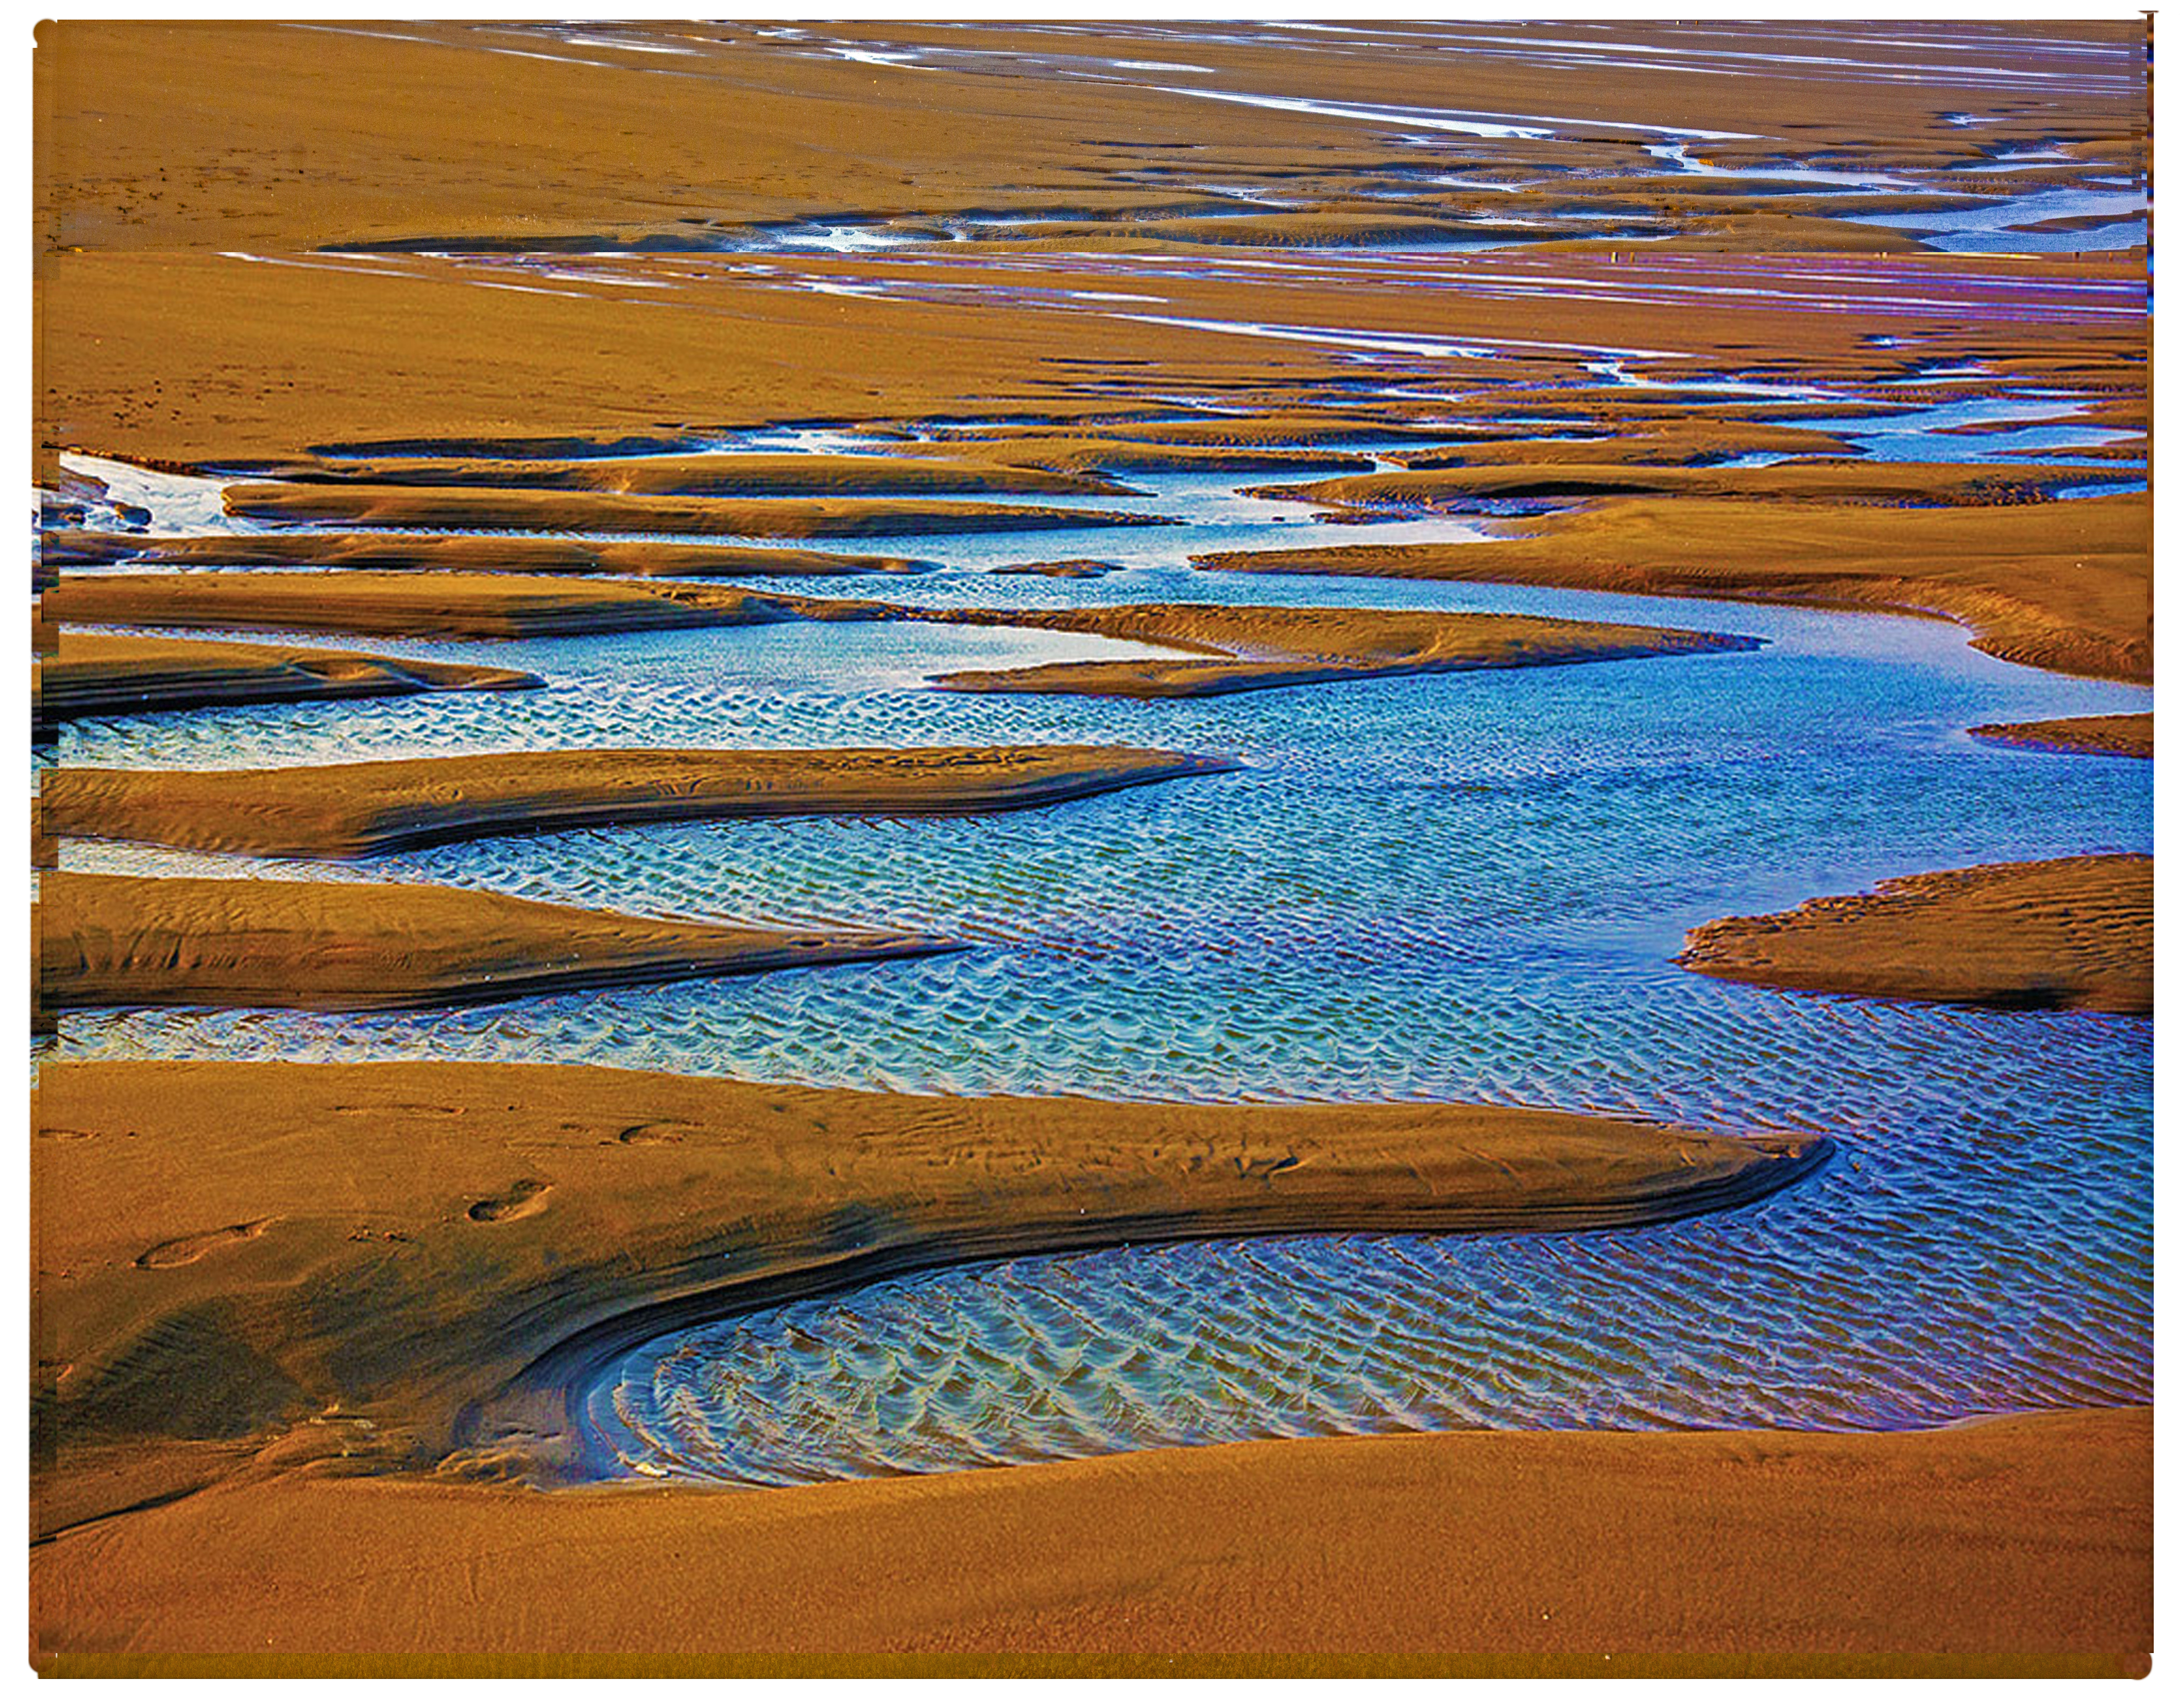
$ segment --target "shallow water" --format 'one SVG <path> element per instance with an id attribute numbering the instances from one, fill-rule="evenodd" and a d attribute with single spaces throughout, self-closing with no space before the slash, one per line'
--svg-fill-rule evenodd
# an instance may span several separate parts
<path id="1" fill-rule="evenodd" d="M 1137 651 L 1089 638 L 923 624 L 807 624 L 489 644 L 372 642 L 372 651 L 535 668 L 545 690 L 261 707 L 76 722 L 56 750 L 66 763 L 220 766 L 543 747 L 1130 740 L 1238 758 L 1244 771 L 988 819 L 834 819 L 619 827 L 449 846 L 323 869 L 665 914 L 917 926 L 966 937 L 969 952 L 933 960 L 561 996 L 427 1016 L 113 1010 L 65 1015 L 48 1060 L 145 1056 L 562 1061 L 907 1090 L 1220 1100 L 1414 1098 L 1536 1103 L 1733 1128 L 1805 1126 L 1842 1140 L 1830 1171 L 1756 1208 L 1648 1232 L 1530 1238 L 1302 1238 L 1048 1258 L 922 1277 L 671 1335 L 603 1369 L 588 1396 L 597 1464 L 761 1482 L 1022 1460 L 1173 1442 L 1459 1425 L 1909 1425 L 2015 1407 L 2149 1397 L 2149 1022 L 2079 1015 L 1998 1014 L 1766 992 L 1697 978 L 1670 963 L 1687 926 L 1923 869 L 2150 843 L 2144 767 L 1987 747 L 1962 733 L 1972 723 L 2147 707 L 2148 693 L 2040 674 L 1981 656 L 1942 623 L 1558 590 L 1193 572 L 1187 553 L 1240 545 L 1462 536 L 1444 519 L 1339 529 L 1236 489 L 1278 476 L 1157 475 L 1140 503 L 1190 519 L 1177 528 L 839 543 L 935 559 L 939 570 L 885 584 L 905 603 L 1049 606 L 1158 599 L 1514 611 L 1717 629 L 1764 637 L 1758 652 L 1358 683 L 1167 704 L 946 694 L 923 685 L 933 671 Z M 69 869 L 242 875 L 267 864 L 68 842 Z M 991 575 L 994 563 L 1080 554 L 1129 566 L 1097 581 Z"/>

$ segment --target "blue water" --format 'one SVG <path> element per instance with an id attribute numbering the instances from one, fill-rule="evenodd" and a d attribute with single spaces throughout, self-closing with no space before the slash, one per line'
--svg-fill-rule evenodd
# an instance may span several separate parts
<path id="1" fill-rule="evenodd" d="M 588 1401 L 601 1464 L 760 1483 L 1031 1459 L 1175 1442 L 1456 1425 L 1912 1425 L 2023 1406 L 2147 1400 L 2150 1370 L 2149 1021 L 2085 1015 L 1993 1013 L 1764 991 L 1697 978 L 1671 964 L 1689 925 L 1934 868 L 2151 844 L 2146 766 L 1987 747 L 1963 733 L 1973 723 L 2146 708 L 2148 693 L 2042 674 L 1983 657 L 1944 623 L 1566 591 L 1194 572 L 1187 552 L 1305 538 L 1321 526 L 1233 493 L 1256 476 L 1145 476 L 1146 503 L 1192 519 L 1181 529 L 902 542 L 947 568 L 885 587 L 918 603 L 1054 604 L 1164 599 L 1521 611 L 1725 630 L 1765 639 L 1758 652 L 1347 684 L 1169 704 L 948 694 L 924 684 L 933 671 L 1092 652 L 1083 638 L 933 625 L 815 624 L 493 644 L 372 643 L 375 651 L 536 669 L 545 690 L 252 708 L 74 723 L 57 750 L 65 763 L 224 766 L 535 747 L 1128 740 L 1236 758 L 1243 771 L 982 820 L 838 819 L 623 827 L 447 846 L 328 870 L 659 913 L 917 926 L 969 939 L 955 957 L 543 998 L 423 1016 L 110 1010 L 65 1015 L 50 1057 L 545 1060 L 930 1092 L 1071 1092 L 1119 1099 L 1431 1099 L 1530 1103 L 1736 1128 L 1808 1127 L 1841 1140 L 1836 1166 L 1761 1206 L 1645 1232 L 1528 1238 L 1313 1238 L 1042 1259 L 918 1277 L 674 1334 L 603 1370 Z M 240 874 L 268 864 L 69 842 L 71 869 Z M 1131 566 L 1093 582 L 988 574 L 992 563 L 1081 554 Z M 1462 535 L 1435 520 L 1322 530 L 1338 541 Z"/>

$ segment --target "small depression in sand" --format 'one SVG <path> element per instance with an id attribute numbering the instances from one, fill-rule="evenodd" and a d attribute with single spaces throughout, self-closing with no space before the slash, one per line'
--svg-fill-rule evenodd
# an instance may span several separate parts
<path id="1" fill-rule="evenodd" d="M 936 571 L 887 581 L 889 599 L 936 607 L 1168 601 L 1505 611 L 1761 635 L 1761 651 L 1313 686 L 1192 702 L 944 693 L 924 684 L 935 671 L 1150 651 L 1075 634 L 921 624 L 809 623 L 494 643 L 372 642 L 372 651 L 536 671 L 543 689 L 89 720 L 66 727 L 54 751 L 66 764 L 217 767 L 538 748 L 1125 742 L 1240 760 L 1236 772 L 987 820 L 848 818 L 619 827 L 457 844 L 308 869 L 650 912 L 930 930 L 972 943 L 944 959 L 547 997 L 436 1015 L 103 1010 L 64 1013 L 47 1057 L 416 1058 L 567 1062 L 906 1090 L 1206 1100 L 1428 1099 L 1540 1104 L 1732 1129 L 1806 1128 L 1841 1141 L 1825 1172 L 1753 1208 L 1646 1231 L 1575 1237 L 1293 1238 L 1051 1258 L 913 1277 L 623 1347 L 589 1376 L 597 1464 L 766 1483 L 1032 1459 L 1174 1442 L 1464 1425 L 1909 1425 L 2020 1407 L 2146 1401 L 2150 1387 L 2148 1020 L 2073 1013 L 2001 1013 L 1781 992 L 1709 980 L 1671 964 L 1687 928 L 1920 870 L 2150 844 L 2139 762 L 2002 748 L 1968 736 L 1973 726 L 2148 709 L 2148 692 L 2032 672 L 1971 651 L 1965 630 L 1933 621 L 1554 590 L 1191 571 L 1186 554 L 1230 546 L 1466 537 L 1445 518 L 1345 528 L 1238 491 L 1264 475 L 1129 475 L 1177 526 L 914 541 Z M 238 876 L 260 864 L 68 840 L 68 870 Z M 1124 566 L 1087 580 L 991 574 L 1006 563 L 1082 557 Z M 795 590 L 869 594 L 868 580 L 815 577 Z M 2028 420 L 2081 432 L 2046 398 Z"/>

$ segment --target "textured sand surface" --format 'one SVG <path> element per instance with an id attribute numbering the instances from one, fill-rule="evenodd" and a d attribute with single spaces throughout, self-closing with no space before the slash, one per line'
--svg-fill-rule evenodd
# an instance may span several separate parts
<path id="1" fill-rule="evenodd" d="M 2154 715 L 2141 713 L 2056 719 L 2023 723 L 1976 726 L 1969 733 L 1995 742 L 2060 752 L 2149 759 L 2153 757 Z"/>
<path id="2" fill-rule="evenodd" d="M 1634 1225 L 1742 1205 L 1790 1184 L 1830 1156 L 1830 1142 L 1807 1134 L 1746 1138 L 1550 1112 L 1441 1105 L 1138 1105 L 1069 1098 L 937 1098 L 788 1088 L 597 1068 L 394 1063 L 319 1065 L 165 1063 L 51 1065 L 41 1078 L 33 1140 L 41 1530 L 102 1510 L 115 1474 L 96 1449 L 131 1442 L 129 1502 L 195 1471 L 204 1446 L 300 1428 L 360 1470 L 461 1465 L 542 1470 L 574 1459 L 562 1389 L 616 1347 L 691 1320 L 949 1262 L 1148 1240 L 1313 1230 L 1542 1230 Z M 333 1409 L 372 1420 L 369 1443 L 311 1433 L 306 1420 Z"/>
<path id="3" fill-rule="evenodd" d="M 1685 596 L 1741 598 L 1941 612 L 1972 627 L 1979 649 L 2010 661 L 2078 674 L 2147 682 L 2151 673 L 2150 512 L 2144 495 L 2116 495 L 2029 506 L 1905 508 L 1678 497 L 1616 499 L 1577 511 L 1500 525 L 1516 538 L 1443 545 L 1210 554 L 1198 561 L 1215 569 L 1528 583 Z"/>
<path id="4" fill-rule="evenodd" d="M 134 877 L 56 871 L 45 876 L 32 928 L 38 943 L 39 997 L 47 1010 L 108 1006 L 279 1007 L 334 1011 L 495 1002 L 544 992 L 942 952 L 959 944 L 905 933 L 773 929 L 649 919 L 438 886 Z"/>
<path id="5" fill-rule="evenodd" d="M 1868 996 L 2013 1008 L 2076 1008 L 2129 1013 L 2150 1013 L 2152 998 L 2152 860 L 2131 854 L 1991 865 L 1891 879 L 1869 895 L 1819 898 L 1784 914 L 1715 920 L 1692 930 L 1680 962 L 1695 970 L 1737 981 Z"/>
<path id="6" fill-rule="evenodd" d="M 43 783 L 41 828 L 47 836 L 94 837 L 252 854 L 339 859 L 454 841 L 601 824 L 818 814 L 920 815 L 991 811 L 1038 806 L 1123 787 L 1219 772 L 1230 763 L 1190 755 L 1122 747 L 1040 747 L 737 750 L 570 750 L 242 771 L 137 772 L 69 767 L 50 772 Z"/>
<path id="7" fill-rule="evenodd" d="M 40 729 L 75 718 L 272 702 L 364 697 L 453 689 L 512 689 L 539 687 L 541 679 L 526 673 L 478 666 L 385 658 L 371 655 L 295 647 L 145 637 L 62 634 L 52 652 L 32 667 L 34 718 Z"/>
<path id="8" fill-rule="evenodd" d="M 1391 1672 L 2144 1673 L 2151 1650 L 2150 1413 L 2045 1414 L 1911 1435 L 1474 1433 L 1188 1447 L 1033 1468 L 758 1491 L 580 1491 L 555 1495 L 283 1471 L 272 1453 L 230 1485 L 68 1534 L 30 1552 L 31 1646 L 47 1671 L 178 1670 L 190 1655 L 317 1656 L 310 1670 L 378 1665 L 475 1670 L 492 1658 L 657 1656 L 735 1672 L 821 1665 L 823 1654 L 875 1657 L 849 1670 L 1034 1671 L 1143 1671 L 1139 1656 L 1178 1656 L 1178 1670 Z"/>

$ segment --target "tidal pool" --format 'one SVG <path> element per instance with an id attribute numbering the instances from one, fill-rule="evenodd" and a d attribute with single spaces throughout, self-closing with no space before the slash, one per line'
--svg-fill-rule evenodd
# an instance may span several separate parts
<path id="1" fill-rule="evenodd" d="M 2151 845 L 2146 767 L 1985 746 L 1963 733 L 1974 723 L 2147 708 L 2148 692 L 2040 673 L 1985 657 L 1950 623 L 1529 588 L 1197 573 L 1189 552 L 1302 541 L 1465 537 L 1446 519 L 1335 528 L 1236 490 L 1268 476 L 1153 475 L 1139 483 L 1175 528 L 898 541 L 940 569 L 887 585 L 909 603 L 1046 605 L 1160 600 L 1505 610 L 1726 630 L 1764 638 L 1758 652 L 1351 683 L 1166 704 L 938 692 L 931 671 L 1097 650 L 1085 638 L 922 624 L 806 624 L 490 644 L 372 642 L 373 650 L 537 669 L 543 691 L 259 707 L 74 723 L 53 752 L 72 765 L 232 766 L 572 745 L 794 745 L 1115 740 L 1230 755 L 1247 769 L 1016 815 L 630 826 L 423 849 L 329 870 L 658 913 L 917 926 L 970 939 L 955 957 L 555 997 L 423 1016 L 157 1010 L 68 1013 L 44 1057 L 548 1060 L 925 1092 L 1072 1093 L 1120 1100 L 1423 1099 L 1539 1104 L 1729 1128 L 1811 1128 L 1841 1143 L 1826 1173 L 1752 1209 L 1639 1232 L 1526 1238 L 1314 1237 L 1043 1257 L 912 1277 L 665 1335 L 600 1363 L 579 1398 L 596 1469 L 761 1483 L 923 1470 L 1254 1436 L 1457 1426 L 1904 1426 L 2028 1406 L 2146 1401 L 2150 1390 L 2150 1022 L 2087 1014 L 2004 1014 L 1766 991 L 1699 979 L 1671 962 L 1687 926 L 1935 867 Z M 69 842 L 69 869 L 317 875 L 310 869 Z M 1125 565 L 1089 582 L 989 574 L 1017 558 L 1082 555 Z"/>

